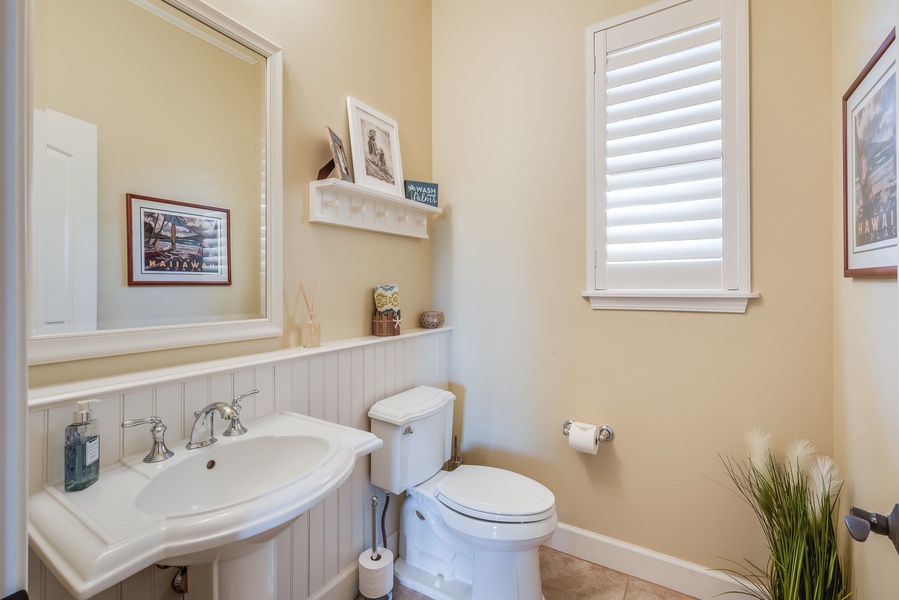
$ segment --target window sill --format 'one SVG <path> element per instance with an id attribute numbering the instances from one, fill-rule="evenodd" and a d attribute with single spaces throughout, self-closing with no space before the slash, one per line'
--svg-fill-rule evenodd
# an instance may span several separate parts
<path id="1" fill-rule="evenodd" d="M 758 298 L 760 294 L 753 292 L 720 292 L 700 290 L 694 291 L 618 290 L 614 291 L 589 291 L 581 294 L 589 300 L 594 310 L 628 310 L 731 313 L 745 313 L 749 298 Z"/>

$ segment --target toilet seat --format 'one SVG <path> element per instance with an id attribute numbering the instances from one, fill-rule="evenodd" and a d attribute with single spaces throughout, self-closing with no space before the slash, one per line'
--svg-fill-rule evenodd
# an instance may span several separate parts
<path id="1" fill-rule="evenodd" d="M 510 523 L 527 523 L 541 521 L 555 514 L 554 497 L 551 491 L 539 483 L 523 475 L 502 469 L 483 466 L 462 465 L 442 478 L 435 486 L 436 498 L 445 506 L 464 515 L 487 521 Z"/>

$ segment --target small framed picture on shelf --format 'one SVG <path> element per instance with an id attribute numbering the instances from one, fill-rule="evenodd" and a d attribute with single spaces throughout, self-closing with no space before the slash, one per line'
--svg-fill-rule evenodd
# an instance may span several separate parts
<path id="1" fill-rule="evenodd" d="M 126 194 L 127 225 L 128 285 L 197 285 L 208 284 L 231 285 L 230 254 L 230 210 L 132 194 Z"/>
<path id="2" fill-rule="evenodd" d="M 897 144 L 896 59 L 895 29 L 893 29 L 843 96 L 843 168 L 844 172 L 843 237 L 844 277 L 895 277 L 897 272 L 897 226 L 896 222 L 897 196 Z"/>
<path id="3" fill-rule="evenodd" d="M 327 128 L 334 167 L 339 179 L 345 181 L 354 182 L 353 178 L 349 170 L 349 165 L 342 140 L 329 126 Z"/>
<path id="4" fill-rule="evenodd" d="M 347 97 L 347 103 L 354 174 L 356 183 L 365 187 L 403 197 L 403 179 L 398 130 L 396 121 L 351 97 Z"/>

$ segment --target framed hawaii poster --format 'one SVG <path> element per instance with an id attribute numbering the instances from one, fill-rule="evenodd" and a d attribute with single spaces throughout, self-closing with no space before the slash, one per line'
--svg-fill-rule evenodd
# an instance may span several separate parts
<path id="1" fill-rule="evenodd" d="M 127 194 L 128 285 L 231 285 L 230 254 L 230 210 L 133 194 Z"/>

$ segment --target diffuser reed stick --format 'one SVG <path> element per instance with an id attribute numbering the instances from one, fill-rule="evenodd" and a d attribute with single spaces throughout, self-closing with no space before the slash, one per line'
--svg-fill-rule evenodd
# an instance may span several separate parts
<path id="1" fill-rule="evenodd" d="M 313 282 L 312 300 L 310 301 L 305 289 L 303 282 L 300 282 L 300 289 L 309 314 L 309 320 L 305 327 L 305 337 L 304 346 L 308 348 L 320 346 L 321 338 L 321 332 L 320 325 L 315 319 L 315 298 L 317 291 L 317 281 Z"/>
<path id="2" fill-rule="evenodd" d="M 315 308 L 315 294 L 317 290 L 317 281 L 313 281 L 313 287 L 312 302 L 310 303 L 308 296 L 307 296 L 303 282 L 300 282 L 300 290 L 301 292 L 308 311 L 310 315 L 311 320 L 314 320 Z"/>

